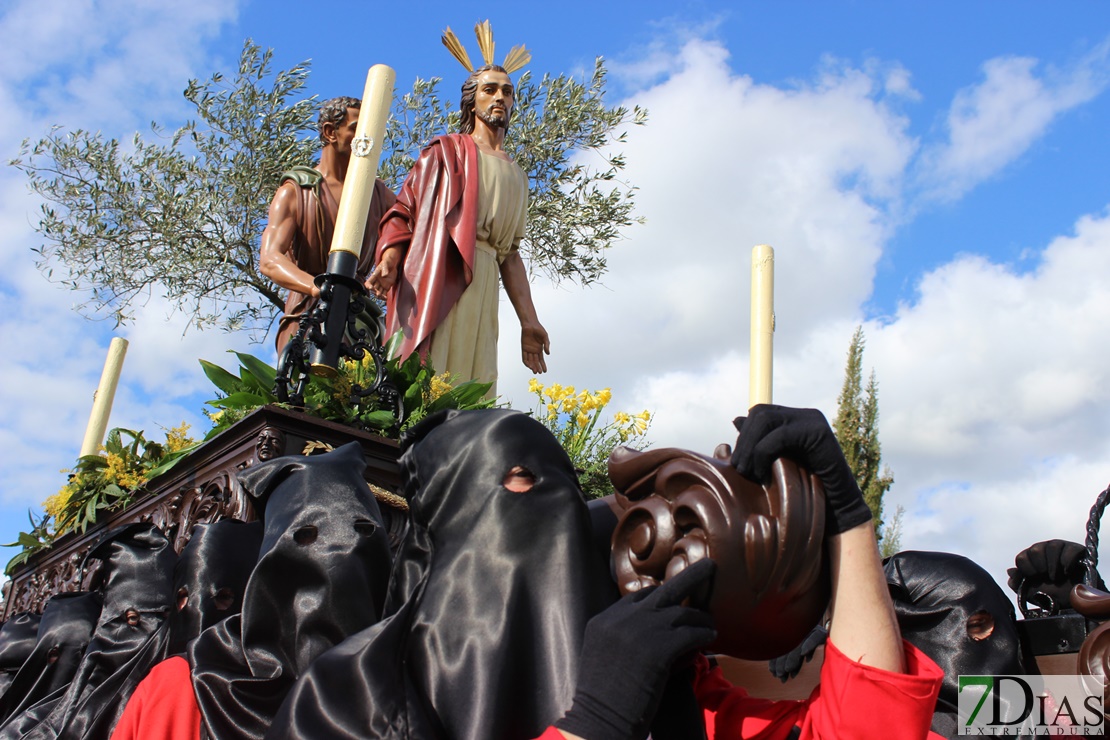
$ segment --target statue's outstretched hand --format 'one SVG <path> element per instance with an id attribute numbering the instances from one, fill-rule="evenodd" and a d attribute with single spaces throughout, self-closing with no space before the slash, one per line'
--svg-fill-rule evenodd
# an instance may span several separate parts
<path id="1" fill-rule="evenodd" d="M 401 254 L 399 248 L 391 248 L 386 250 L 365 283 L 365 287 L 380 299 L 385 299 L 388 292 L 397 282 Z"/>
<path id="2" fill-rule="evenodd" d="M 544 358 L 544 354 L 550 354 L 550 340 L 547 332 L 541 324 L 535 323 L 522 324 L 521 337 L 522 359 L 524 365 L 535 374 L 545 373 L 547 369 L 546 362 Z"/>
<path id="3" fill-rule="evenodd" d="M 758 404 L 751 408 L 747 417 L 739 417 L 733 422 L 740 433 L 730 462 L 744 476 L 763 483 L 769 478 L 773 461 L 780 457 L 787 457 L 819 477 L 825 490 L 827 507 L 826 529 L 829 534 L 839 534 L 871 520 L 871 513 L 835 436 L 824 415 L 816 409 L 799 409 L 767 404 Z"/>

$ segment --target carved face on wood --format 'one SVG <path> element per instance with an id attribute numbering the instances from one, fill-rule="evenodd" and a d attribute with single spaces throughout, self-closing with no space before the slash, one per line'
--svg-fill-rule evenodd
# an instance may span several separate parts
<path id="1" fill-rule="evenodd" d="M 267 426 L 262 429 L 257 438 L 256 443 L 256 451 L 257 457 L 260 462 L 264 462 L 284 454 L 285 442 L 286 440 L 284 432 L 274 427 Z"/>
<path id="2" fill-rule="evenodd" d="M 796 646 L 820 619 L 828 603 L 829 585 L 824 547 L 824 496 L 818 479 L 785 459 L 774 462 L 772 481 L 766 487 L 743 478 L 727 461 L 730 451 L 723 445 L 712 458 L 673 448 L 640 452 L 620 447 L 610 455 L 609 470 L 623 513 L 612 536 L 612 566 L 622 594 L 660 583 L 706 556 L 715 560 L 718 568 L 708 603 L 719 635 L 709 649 L 737 657 L 756 660 L 775 658 Z"/>

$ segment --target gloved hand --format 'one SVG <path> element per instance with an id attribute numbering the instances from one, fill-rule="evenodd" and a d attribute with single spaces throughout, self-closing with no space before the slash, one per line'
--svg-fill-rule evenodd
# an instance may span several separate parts
<path id="1" fill-rule="evenodd" d="M 1015 557 L 1015 567 L 1008 569 L 1008 586 L 1023 600 L 1054 613 L 1070 607 L 1070 594 L 1073 587 L 1083 582 L 1086 574 L 1085 558 L 1087 554 L 1086 548 L 1079 543 L 1058 539 L 1035 543 L 1022 551 Z"/>
<path id="2" fill-rule="evenodd" d="M 809 662 L 812 658 L 817 648 L 822 646 L 826 643 L 828 636 L 828 631 L 824 626 L 819 624 L 805 637 L 800 645 L 784 655 L 773 659 L 769 661 L 769 671 L 783 683 L 799 674 L 804 663 Z"/>
<path id="3" fill-rule="evenodd" d="M 814 409 L 799 409 L 759 403 L 751 409 L 748 416 L 735 419 L 734 424 L 740 433 L 730 463 L 743 475 L 755 481 L 766 482 L 770 476 L 771 465 L 778 457 L 787 457 L 819 477 L 825 489 L 827 507 L 826 530 L 828 534 L 839 534 L 870 520 L 871 514 L 832 430 L 822 413 Z"/>
<path id="4" fill-rule="evenodd" d="M 710 581 L 716 569 L 712 560 L 700 560 L 669 579 L 661 586 L 628 594 L 603 612 L 592 618 L 587 625 L 581 654 L 578 682 L 572 707 L 555 726 L 590 740 L 626 740 L 645 737 L 675 660 L 716 639 L 711 617 L 705 610 L 680 604 Z"/>

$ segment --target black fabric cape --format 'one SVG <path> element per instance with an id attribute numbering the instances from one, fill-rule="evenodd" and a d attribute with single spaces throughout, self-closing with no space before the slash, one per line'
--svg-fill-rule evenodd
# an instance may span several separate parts
<path id="1" fill-rule="evenodd" d="M 10 617 L 0 628 L 0 697 L 4 694 L 18 670 L 30 656 L 37 642 L 39 625 L 41 620 L 41 615 L 30 612 L 21 612 Z"/>
<path id="2" fill-rule="evenodd" d="M 958 675 L 1039 674 L 1035 659 L 1019 637 L 1013 603 L 986 571 L 968 558 L 950 553 L 914 551 L 903 551 L 887 559 L 883 565 L 902 636 L 935 661 L 945 674 L 934 715 L 933 731 L 953 739 L 958 733 Z M 989 636 L 979 640 L 973 639 L 968 632 L 969 617 L 985 612 L 994 621 Z"/>
<path id="3" fill-rule="evenodd" d="M 199 636 L 204 629 L 224 619 L 240 612 L 246 584 L 257 560 L 263 532 L 261 522 L 246 523 L 231 518 L 216 522 L 196 525 L 188 542 L 181 552 L 174 571 L 175 608 L 170 619 L 170 655 L 183 654 L 189 642 Z"/>
<path id="4" fill-rule="evenodd" d="M 402 473 L 412 521 L 391 576 L 386 620 L 350 638 L 318 660 L 290 694 L 268 738 L 485 738 L 523 740 L 536 737 L 565 713 L 572 701 L 583 632 L 587 621 L 617 597 L 607 566 L 593 545 L 590 518 L 571 463 L 557 441 L 541 424 L 523 414 L 502 409 L 434 414 L 403 440 Z M 528 469 L 536 479 L 528 493 L 513 493 L 501 484 L 516 465 Z"/>
<path id="5" fill-rule="evenodd" d="M 170 542 L 157 527 L 149 523 L 134 523 L 109 531 L 90 551 L 86 560 L 101 560 L 101 579 L 104 604 L 97 626 L 73 681 L 45 719 L 21 737 L 29 739 L 78 738 L 83 739 L 108 738 L 131 693 L 153 665 L 165 658 L 168 645 L 168 616 L 172 599 L 172 574 L 177 557 Z"/>
<path id="6" fill-rule="evenodd" d="M 209 627 L 190 646 L 188 653 L 196 695 L 206 731 L 214 738 L 262 738 L 290 687 L 318 655 L 380 618 L 391 562 L 387 537 L 376 501 L 363 477 L 365 461 L 358 443 L 350 443 L 328 454 L 312 457 L 281 457 L 256 466 L 240 474 L 240 480 L 261 513 L 265 533 L 257 563 L 246 586 L 241 613 Z"/>
<path id="7" fill-rule="evenodd" d="M 0 700 L 0 737 L 18 737 L 46 716 L 74 677 L 89 643 L 101 612 L 103 601 L 100 593 L 70 592 L 53 595 L 46 604 L 39 627 L 37 640 L 31 654 L 20 668 L 4 696 Z M 38 708 L 33 715 L 29 714 L 32 708 Z"/>

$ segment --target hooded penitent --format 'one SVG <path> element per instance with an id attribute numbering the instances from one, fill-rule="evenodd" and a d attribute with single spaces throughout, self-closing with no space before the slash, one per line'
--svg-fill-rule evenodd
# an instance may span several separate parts
<path id="1" fill-rule="evenodd" d="M 977 564 L 963 556 L 937 552 L 903 551 L 887 559 L 884 568 L 902 636 L 929 656 L 943 669 L 945 675 L 934 716 L 933 730 L 947 737 L 955 737 L 957 729 L 958 676 L 962 675 L 1025 675 L 1038 672 L 1035 662 L 1027 653 L 1019 638 L 1013 604 L 991 576 Z"/>
<path id="2" fill-rule="evenodd" d="M 571 463 L 551 433 L 525 414 L 503 410 L 440 413 L 422 422 L 402 443 L 401 467 L 412 520 L 390 582 L 387 620 L 354 636 L 319 659 L 290 695 L 274 725 L 270 737 L 481 738 L 520 740 L 537 737 L 570 707 L 577 678 L 577 663 L 586 621 L 613 601 L 616 594 L 606 565 L 592 545 L 590 518 Z M 522 493 L 505 486 L 508 474 L 533 482 Z"/>
<path id="3" fill-rule="evenodd" d="M 321 653 L 380 618 L 391 561 L 387 540 L 378 506 L 363 476 L 366 462 L 356 442 L 319 457 L 281 457 L 248 469 L 239 478 L 261 512 L 265 532 L 256 565 L 246 586 L 241 613 L 207 628 L 188 650 L 193 682 L 205 727 L 212 738 L 262 738 L 290 687 Z"/>
<path id="4" fill-rule="evenodd" d="M 0 702 L 0 736 L 20 736 L 10 725 L 16 722 L 27 728 L 38 721 L 30 721 L 25 725 L 20 721 L 26 711 L 47 700 L 55 702 L 73 678 L 88 645 L 101 612 L 102 598 L 99 593 L 72 592 L 53 595 L 45 606 L 34 648 L 15 676 Z M 36 716 L 40 720 L 49 710 L 45 708 Z"/>
<path id="5" fill-rule="evenodd" d="M 180 554 L 174 573 L 175 608 L 170 619 L 171 641 L 168 654 L 174 655 L 184 653 L 188 643 L 209 626 L 240 612 L 246 584 L 257 560 L 263 532 L 261 522 L 246 523 L 231 518 L 212 523 L 195 525 L 189 541 Z"/>
<path id="6" fill-rule="evenodd" d="M 58 703 L 46 718 L 22 737 L 29 738 L 107 738 L 133 690 L 153 665 L 165 658 L 168 645 L 168 618 L 172 597 L 172 573 L 177 558 L 170 542 L 158 528 L 148 523 L 134 523 L 111 531 L 88 553 L 87 560 L 100 560 L 104 604 L 95 632 L 75 677 Z"/>
<path id="7" fill-rule="evenodd" d="M 11 616 L 0 628 L 0 697 L 5 692 L 15 675 L 23 664 L 30 656 L 36 643 L 41 616 L 30 612 L 24 612 Z"/>

